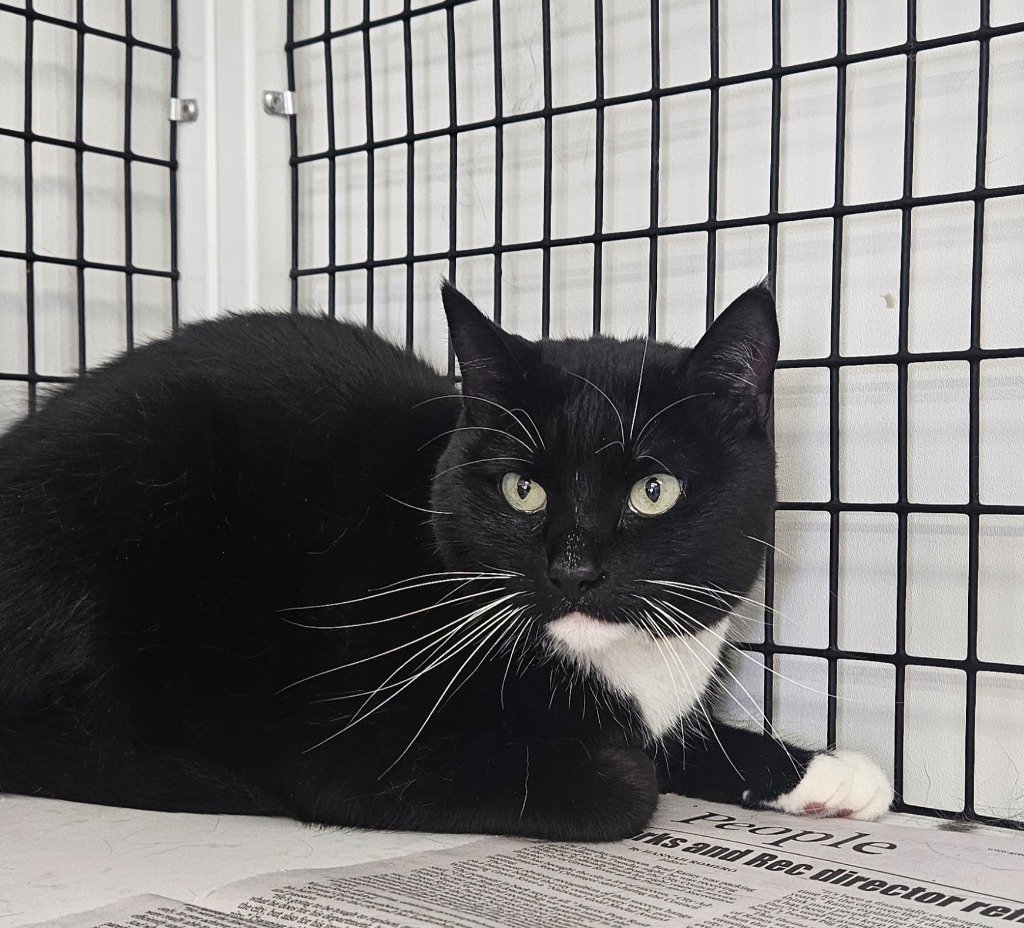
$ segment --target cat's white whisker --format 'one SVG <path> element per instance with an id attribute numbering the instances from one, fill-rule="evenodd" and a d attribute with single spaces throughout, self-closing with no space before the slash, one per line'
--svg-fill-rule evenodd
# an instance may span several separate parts
<path id="1" fill-rule="evenodd" d="M 502 619 L 502 613 L 485 620 L 464 637 L 460 638 L 454 646 L 445 648 L 451 639 L 462 632 L 462 627 L 449 633 L 441 640 L 427 645 L 396 668 L 355 712 L 339 734 L 343 733 L 381 709 L 389 702 L 422 677 L 454 656 L 467 648 L 497 622 Z M 389 683 L 404 667 L 422 655 L 423 659 L 410 675 L 394 684 Z M 372 701 L 373 696 L 385 688 L 391 688 L 398 687 L 392 694 L 364 712 Z M 469 624 L 478 616 L 473 616 Z"/>
<path id="2" fill-rule="evenodd" d="M 500 688 L 499 695 L 500 704 L 503 711 L 505 708 L 505 689 L 517 647 L 531 623 L 529 619 L 523 617 L 526 607 L 520 607 L 516 616 L 520 624 L 519 631 L 511 641 L 509 649 L 509 658 Z"/>
<path id="3" fill-rule="evenodd" d="M 718 638 L 728 647 L 742 658 L 755 664 L 762 670 L 767 672 L 782 680 L 816 695 L 823 696 L 838 700 L 842 698 L 846 702 L 856 701 L 850 697 L 842 697 L 814 687 L 809 686 L 784 674 L 761 661 L 711 627 L 704 627 L 713 636 Z M 688 584 L 678 584 L 674 582 L 646 580 L 642 581 L 664 585 L 670 584 L 689 587 L 694 590 L 713 595 L 717 598 L 722 606 L 727 606 L 727 600 L 713 590 Z M 665 592 L 701 606 L 720 606 L 689 596 L 675 589 L 666 589 Z M 721 608 L 721 614 L 745 621 L 751 621 L 751 617 L 743 615 L 727 608 Z M 692 620 L 690 616 L 674 605 L 664 600 L 658 600 L 665 608 L 679 611 Z M 756 600 L 747 600 L 755 605 L 772 610 L 763 603 Z"/>
<path id="4" fill-rule="evenodd" d="M 413 510 L 430 514 L 445 515 L 454 515 L 455 513 L 451 511 L 436 510 L 418 506 L 407 502 L 396 497 L 384 491 L 377 488 L 377 492 L 394 502 Z"/>
<path id="5" fill-rule="evenodd" d="M 642 579 L 641 582 L 659 585 L 669 590 L 685 590 L 691 592 L 701 593 L 712 597 L 724 605 L 729 605 L 727 597 L 747 603 L 783 618 L 787 617 L 777 609 L 768 605 L 762 601 L 747 597 L 735 592 L 722 589 L 657 579 Z M 696 604 L 709 605 L 709 603 L 689 599 Z M 682 596 L 680 592 L 675 594 Z"/>
<path id="6" fill-rule="evenodd" d="M 707 630 L 717 637 L 738 656 L 755 664 L 759 671 L 767 672 L 779 679 L 816 695 L 821 696 L 848 703 L 858 701 L 853 697 L 842 697 L 837 694 L 831 694 L 826 690 L 822 690 L 818 688 L 809 686 L 776 670 L 763 661 L 758 659 L 752 654 L 713 630 Z"/>
<path id="7" fill-rule="evenodd" d="M 648 453 L 638 454 L 636 460 L 648 459 L 650 460 L 660 467 L 661 467 L 664 472 L 670 475 L 672 473 L 670 468 L 656 457 Z"/>
<path id="8" fill-rule="evenodd" d="M 485 463 L 500 461 L 512 461 L 524 463 L 530 465 L 531 461 L 519 457 L 509 456 L 497 456 L 493 457 L 458 463 L 435 473 L 431 479 L 434 480 L 443 475 L 460 468 Z"/>
<path id="9" fill-rule="evenodd" d="M 661 641 L 661 637 L 657 632 L 657 627 L 652 617 L 645 613 L 640 613 L 638 617 L 640 618 L 644 628 L 648 631 L 665 665 L 667 673 L 673 689 L 676 705 L 681 705 L 681 700 L 677 682 L 665 650 L 662 646 Z"/>
<path id="10" fill-rule="evenodd" d="M 449 683 L 447 684 L 408 744 L 389 766 L 382 771 L 378 778 L 383 778 L 412 748 L 451 690 L 459 676 L 486 643 L 493 631 L 484 636 L 480 642 L 470 653 L 466 659 L 454 673 Z M 496 625 L 497 619 L 493 619 L 494 630 L 500 630 L 500 626 Z"/>
<path id="11" fill-rule="evenodd" d="M 452 692 L 452 696 L 495 654 L 500 653 L 501 648 L 509 639 L 515 630 L 515 626 L 511 624 L 517 613 L 516 607 L 508 607 L 501 618 L 503 627 L 499 627 L 492 635 L 492 644 L 480 658 L 476 666 Z"/>
<path id="12" fill-rule="evenodd" d="M 468 623 L 490 608 L 520 594 L 516 593 L 510 593 L 498 600 L 487 604 L 470 613 L 429 631 L 423 635 L 386 650 L 342 664 L 338 665 L 308 676 L 282 688 L 279 692 L 283 692 L 294 687 L 320 677 L 372 661 L 392 654 L 439 635 L 448 629 Z M 473 595 L 484 595 L 500 591 L 492 590 Z M 432 605 L 421 611 L 436 608 Z"/>
<path id="13" fill-rule="evenodd" d="M 706 669 L 710 669 L 709 665 L 702 660 L 692 648 L 694 642 L 701 646 L 707 653 L 715 665 L 723 669 L 748 699 L 751 705 L 757 707 L 756 701 L 730 667 L 697 636 L 685 633 L 685 627 L 680 621 L 673 622 L 670 613 L 659 609 L 659 613 L 671 624 L 675 624 L 681 633 L 680 637 L 684 645 L 694 659 Z M 800 775 L 800 769 L 787 747 L 763 709 L 758 710 L 761 714 L 761 719 L 757 718 L 743 702 L 727 688 L 723 687 L 724 691 L 754 724 L 761 726 L 769 732 L 774 739 L 780 743 L 795 772 Z M 667 603 L 661 603 L 665 608 L 692 622 L 694 617 Z M 725 638 L 712 630 L 713 635 L 724 642 Z"/>
<path id="14" fill-rule="evenodd" d="M 780 679 L 816 695 L 823 696 L 837 700 L 842 699 L 847 702 L 855 702 L 853 697 L 842 697 L 814 687 L 809 686 L 774 669 L 711 627 L 704 626 L 705 630 L 714 637 L 718 638 L 727 647 L 741 658 L 755 664 L 759 670 L 767 672 Z M 724 608 L 721 614 L 744 621 L 751 621 L 750 617 Z M 666 608 L 672 610 L 679 610 L 676 606 L 664 600 L 657 600 Z M 673 593 L 700 605 L 709 605 L 699 600 L 691 599 L 680 593 Z"/>
<path id="15" fill-rule="evenodd" d="M 762 619 L 744 615 L 733 610 L 728 600 L 723 597 L 713 594 L 704 594 L 714 596 L 714 602 L 698 598 L 680 590 L 666 588 L 660 592 L 664 595 L 673 596 L 695 605 L 718 610 L 723 614 L 745 621 L 762 621 Z"/>
<path id="16" fill-rule="evenodd" d="M 481 579 L 509 579 L 518 574 L 487 574 L 483 573 L 473 574 L 458 572 L 451 577 L 418 583 L 411 583 L 407 581 L 420 579 L 415 577 L 400 581 L 385 587 L 377 588 L 372 592 L 360 597 L 328 603 L 286 607 L 279 608 L 276 612 L 281 613 L 347 606 L 376 599 L 383 596 L 404 593 L 429 586 L 438 585 L 468 578 L 472 580 Z M 439 577 L 441 574 L 426 574 L 421 577 Z M 323 626 L 309 626 L 316 628 Z"/>
<path id="17" fill-rule="evenodd" d="M 453 580 L 468 577 L 472 578 L 505 577 L 523 576 L 520 572 L 499 569 L 488 565 L 482 565 L 487 567 L 490 572 L 470 571 L 438 571 L 416 575 L 378 587 L 371 588 L 371 592 L 390 590 L 394 588 L 410 582 L 439 577 L 447 577 Z"/>
<path id="18" fill-rule="evenodd" d="M 744 534 L 743 537 L 760 544 L 791 560 L 795 560 L 793 556 L 771 543 L 763 539 L 748 534 Z"/>
<path id="19" fill-rule="evenodd" d="M 461 632 L 463 628 L 482 616 L 488 610 L 518 594 L 511 594 L 463 617 L 453 624 L 458 626 L 440 640 L 426 645 L 396 668 L 369 696 L 343 727 L 307 750 L 314 750 L 343 734 L 357 724 L 376 713 L 425 674 L 467 648 L 490 628 L 501 622 L 508 611 L 504 610 L 497 615 L 484 620 L 465 637 L 460 639 L 456 645 L 443 653 L 440 657 L 433 657 L 450 639 Z M 426 666 L 422 664 L 410 677 L 389 686 L 390 682 L 406 665 L 430 650 L 424 661 L 432 661 Z M 385 687 L 395 689 L 390 695 L 364 712 L 374 697 Z"/>
<path id="20" fill-rule="evenodd" d="M 295 627 L 321 631 L 333 631 L 360 628 L 392 622 L 434 610 L 444 600 L 440 600 L 426 606 L 396 615 L 380 619 L 336 625 L 314 625 L 296 622 L 288 619 L 282 620 Z M 489 595 L 495 592 L 501 592 L 499 588 L 468 593 L 454 600 L 449 600 L 449 604 Z"/>
<path id="21" fill-rule="evenodd" d="M 721 740 L 717 732 L 714 721 L 704 702 L 703 696 L 706 689 L 702 691 L 695 689 L 693 680 L 687 667 L 675 652 L 671 652 L 676 664 L 684 675 L 691 690 L 701 693 L 695 703 L 695 707 L 700 711 L 707 723 L 707 729 L 712 735 L 721 750 L 724 757 L 740 779 L 744 779 L 743 775 L 733 761 Z M 686 645 L 692 657 L 697 660 L 695 653 Z M 697 661 L 707 670 L 707 666 L 702 661 Z M 688 633 L 684 633 L 681 638 L 688 637 Z"/>
<path id="22" fill-rule="evenodd" d="M 525 746 L 526 755 L 524 785 L 524 794 L 522 803 L 519 814 L 520 821 L 524 815 L 529 794 L 530 760 L 529 744 L 527 743 Z"/>
<path id="23" fill-rule="evenodd" d="M 435 656 L 447 642 L 461 631 L 462 626 L 450 631 L 439 640 L 429 643 L 405 660 L 379 685 L 373 689 L 346 693 L 314 701 L 314 703 L 341 701 L 347 699 L 372 696 L 383 690 L 394 689 L 413 682 L 427 672 L 445 661 L 444 657 L 433 660 Z M 410 676 L 391 682 L 394 676 L 419 657 L 424 658 Z M 514 654 L 514 646 L 530 624 L 530 619 L 523 619 L 521 623 L 522 627 L 510 653 L 510 661 Z M 523 606 L 512 612 L 508 618 L 520 618 L 527 608 Z M 481 615 L 479 611 L 468 617 L 467 624 Z"/>
<path id="24" fill-rule="evenodd" d="M 636 422 L 643 379 L 647 355 L 650 342 L 649 335 L 644 342 L 644 348 L 641 363 L 633 415 L 629 435 L 630 443 L 633 439 L 633 434 Z"/>
<path id="25" fill-rule="evenodd" d="M 366 662 L 396 652 L 442 633 L 447 629 L 468 622 L 468 617 L 463 616 L 456 620 L 431 631 L 425 635 L 384 652 L 342 665 L 337 665 L 302 678 L 281 688 L 275 695 L 279 695 L 290 689 L 325 676 L 348 668 L 357 664 Z M 431 645 L 427 645 L 418 653 L 422 653 Z"/>
<path id="26" fill-rule="evenodd" d="M 509 411 L 510 415 L 520 411 L 527 419 L 533 427 L 537 439 L 540 445 L 541 449 L 546 450 L 546 445 L 542 435 L 535 421 L 528 411 L 525 408 L 517 407 L 514 409 Z"/>
<path id="27" fill-rule="evenodd" d="M 786 758 L 791 764 L 798 777 L 802 776 L 802 770 L 769 718 L 762 709 L 760 719 L 736 697 L 735 693 L 726 688 L 725 691 L 728 696 L 754 724 L 763 726 L 773 738 L 781 747 Z M 723 663 L 721 667 L 732 679 L 752 705 L 756 707 L 758 706 L 750 692 L 730 669 L 728 665 Z M 696 638 L 692 638 L 701 646 L 712 653 L 704 643 Z M 695 661 L 701 662 L 691 647 L 691 652 Z M 686 647 L 690 647 L 689 640 Z"/>
<path id="28" fill-rule="evenodd" d="M 497 408 L 504 412 L 520 426 L 530 441 L 534 442 L 534 436 L 520 419 L 510 410 L 501 404 L 483 397 L 458 393 L 432 397 L 417 404 L 412 407 L 414 409 L 431 402 L 443 399 L 457 399 L 461 401 L 471 400 L 484 403 Z M 525 410 L 519 410 L 524 413 L 536 429 L 536 424 Z M 537 438 L 541 440 L 541 445 L 543 448 L 543 441 L 537 429 Z"/>
<path id="29" fill-rule="evenodd" d="M 733 693 L 728 688 L 724 688 L 726 693 L 754 724 L 763 726 L 781 745 L 795 772 L 800 776 L 800 769 L 773 724 L 764 711 L 759 709 L 762 718 L 757 718 L 743 702 Z M 737 676 L 725 662 L 719 662 L 719 664 L 745 696 L 751 705 L 757 707 L 756 701 Z M 685 643 L 697 661 L 702 663 L 701 659 L 692 649 L 690 642 L 694 641 L 706 650 L 710 656 L 716 657 L 697 637 L 687 638 Z"/>
<path id="30" fill-rule="evenodd" d="M 440 433 L 420 446 L 417 450 L 421 451 L 429 445 L 440 438 L 460 432 L 469 431 L 482 431 L 496 433 L 502 435 L 524 447 L 528 452 L 533 453 L 536 449 L 536 445 L 528 445 L 521 439 L 502 429 L 482 426 L 463 426 L 465 427 L 454 428 Z"/>
<path id="31" fill-rule="evenodd" d="M 624 452 L 626 447 L 626 436 L 622 417 L 617 407 L 606 392 L 586 377 L 576 372 L 569 370 L 565 370 L 566 373 L 582 381 L 590 386 L 600 394 L 607 401 L 614 411 L 620 426 L 621 440 L 621 444 Z"/>
<path id="32" fill-rule="evenodd" d="M 476 616 L 471 616 L 456 628 L 428 643 L 408 657 L 391 672 L 377 687 L 363 694 L 366 698 L 350 717 L 342 731 L 346 730 L 383 707 L 393 697 L 398 695 L 431 670 L 442 663 L 453 653 L 458 653 L 459 646 L 445 651 L 452 639 L 461 634 L 467 625 L 471 625 Z M 393 690 L 392 696 L 388 697 L 375 706 L 370 707 L 374 697 L 387 690 Z M 407 666 L 418 660 L 418 664 L 407 676 L 394 680 Z"/>
<path id="33" fill-rule="evenodd" d="M 445 594 L 437 601 L 436 605 L 440 606 L 450 601 L 450 597 L 453 597 L 471 581 L 467 580 L 462 582 L 452 590 Z"/>
<path id="34" fill-rule="evenodd" d="M 682 403 L 695 398 L 701 397 L 714 396 L 709 392 L 702 392 L 704 393 L 691 394 L 676 400 L 668 404 L 650 417 L 640 430 L 636 437 L 635 444 L 639 444 L 642 437 L 646 431 L 653 423 L 656 419 L 669 410 Z"/>

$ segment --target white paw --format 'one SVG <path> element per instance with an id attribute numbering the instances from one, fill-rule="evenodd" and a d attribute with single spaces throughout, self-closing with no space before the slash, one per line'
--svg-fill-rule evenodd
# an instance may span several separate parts
<path id="1" fill-rule="evenodd" d="M 766 804 L 767 806 L 790 814 L 844 817 L 861 820 L 874 820 L 887 811 L 893 799 L 893 788 L 888 778 L 876 763 L 864 755 L 850 751 L 838 750 L 831 754 L 819 754 L 811 761 L 798 785 L 791 791 Z"/>

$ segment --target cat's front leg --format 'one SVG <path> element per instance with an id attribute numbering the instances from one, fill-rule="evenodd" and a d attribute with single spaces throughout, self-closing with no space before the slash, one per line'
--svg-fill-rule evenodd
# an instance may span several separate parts
<path id="1" fill-rule="evenodd" d="M 454 739 L 410 751 L 391 763 L 400 748 L 393 743 L 345 745 L 335 741 L 316 758 L 310 754 L 279 771 L 275 791 L 284 792 L 289 810 L 295 817 L 315 823 L 410 830 L 512 834 L 561 840 L 599 841 L 627 837 L 642 831 L 656 808 L 659 791 L 655 764 L 641 749 L 625 746 L 598 746 L 579 740 L 512 741 L 495 735 L 468 742 Z M 353 764 L 353 758 L 374 758 L 376 766 L 364 762 Z"/>
<path id="2" fill-rule="evenodd" d="M 816 752 L 788 744 L 770 735 L 736 728 L 715 721 L 711 728 L 664 753 L 659 762 L 662 789 L 669 791 L 756 808 L 772 808 L 791 814 L 846 817 L 864 820 L 876 819 L 888 809 L 893 799 L 893 790 L 889 779 L 877 764 L 865 756 L 852 751 Z"/>

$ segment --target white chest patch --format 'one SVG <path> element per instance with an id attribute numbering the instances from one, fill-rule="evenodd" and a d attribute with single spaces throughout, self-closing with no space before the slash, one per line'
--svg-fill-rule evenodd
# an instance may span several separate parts
<path id="1" fill-rule="evenodd" d="M 712 629 L 702 631 L 693 636 L 667 638 L 656 640 L 630 625 L 608 623 L 575 611 L 547 625 L 546 633 L 555 652 L 584 670 L 598 674 L 606 685 L 620 695 L 630 698 L 635 704 L 653 737 L 659 738 L 670 732 L 695 706 L 714 677 L 730 621 L 726 616 Z"/>

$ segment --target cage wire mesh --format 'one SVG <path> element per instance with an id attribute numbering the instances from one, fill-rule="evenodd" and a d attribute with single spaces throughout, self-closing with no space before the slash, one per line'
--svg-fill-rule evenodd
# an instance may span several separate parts
<path id="1" fill-rule="evenodd" d="M 0 231 L 0 425 L 36 408 L 38 394 L 113 356 L 172 329 L 177 320 L 176 219 L 176 128 L 168 119 L 169 99 L 177 93 L 177 0 L 30 0 L 22 3 L 0 3 L 0 196 L 4 208 Z"/>
<path id="2" fill-rule="evenodd" d="M 1024 316 L 1019 312 L 1024 228 L 1024 27 L 1019 6 L 1005 0 L 917 4 L 914 0 L 767 0 L 756 5 L 735 0 L 447 0 L 291 0 L 288 5 L 288 69 L 300 110 L 292 123 L 292 289 L 294 309 L 317 307 L 367 324 L 453 370 L 435 290 L 441 274 L 454 280 L 508 329 L 524 335 L 645 334 L 691 344 L 730 299 L 769 272 L 777 284 L 783 342 L 774 412 L 781 498 L 767 560 L 727 712 L 738 721 L 761 720 L 807 740 L 863 748 L 891 765 L 902 810 L 1024 826 L 1024 583 L 1024 486 L 1018 467 L 1024 398 Z"/>

